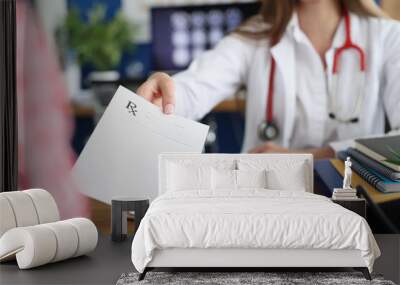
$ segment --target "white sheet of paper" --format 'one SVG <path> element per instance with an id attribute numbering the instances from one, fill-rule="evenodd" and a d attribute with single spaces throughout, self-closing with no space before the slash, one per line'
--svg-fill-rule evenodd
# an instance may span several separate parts
<path id="1" fill-rule="evenodd" d="M 177 116 L 163 114 L 160 109 L 126 88 L 120 86 L 100 120 L 84 148 L 72 170 L 72 175 L 80 191 L 88 196 L 109 204 L 112 198 L 117 196 L 132 197 L 148 197 L 153 200 L 158 195 L 158 154 L 165 152 L 187 152 L 202 153 L 209 126 Z"/>

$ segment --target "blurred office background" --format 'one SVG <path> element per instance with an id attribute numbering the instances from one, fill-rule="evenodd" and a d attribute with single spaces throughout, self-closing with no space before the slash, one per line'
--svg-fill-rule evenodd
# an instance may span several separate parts
<path id="1" fill-rule="evenodd" d="M 84 198 L 70 195 L 73 184 L 65 185 L 66 175 L 81 151 L 119 84 L 134 90 L 154 71 L 163 71 L 173 74 L 186 68 L 193 58 L 217 44 L 220 39 L 258 11 L 259 2 L 248 0 L 239 1 L 225 0 L 35 0 L 17 0 L 17 78 L 19 145 L 19 180 L 20 188 L 42 187 L 52 191 L 58 200 L 63 200 L 64 216 L 79 212 L 84 214 L 88 208 Z M 206 152 L 240 153 L 243 134 L 244 89 L 216 107 L 203 121 L 212 128 L 207 141 Z M 391 17 L 400 19 L 400 0 L 382 0 L 377 2 Z M 82 203 L 75 203 L 79 198 Z"/>
<path id="2" fill-rule="evenodd" d="M 131 1 L 127 0 L 111 1 L 82 1 L 70 0 L 65 2 L 67 14 L 73 9 L 78 9 L 80 15 L 83 19 L 101 4 L 105 11 L 105 21 L 112 21 L 120 12 L 130 26 L 132 44 L 123 50 L 120 61 L 116 67 L 105 67 L 106 72 L 98 70 L 93 64 L 77 64 L 71 51 L 67 51 L 66 68 L 69 89 L 75 113 L 75 123 L 76 129 L 72 144 L 77 155 L 82 149 L 86 139 L 90 133 L 103 109 L 107 104 L 118 85 L 121 84 L 134 90 L 153 72 L 162 71 L 173 74 L 186 68 L 192 60 L 206 50 L 216 45 L 223 36 L 237 27 L 244 20 L 258 12 L 259 4 L 253 1 Z M 213 113 L 202 120 L 211 126 L 211 130 L 206 147 L 206 152 L 240 152 L 243 130 L 243 121 L 241 112 L 243 107 L 242 94 L 238 93 L 229 100 L 217 107 Z M 46 9 L 51 8 L 46 5 Z"/>

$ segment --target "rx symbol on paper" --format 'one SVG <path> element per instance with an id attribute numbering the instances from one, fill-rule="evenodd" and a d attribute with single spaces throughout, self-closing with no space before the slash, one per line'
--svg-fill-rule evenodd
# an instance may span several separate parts
<path id="1" fill-rule="evenodd" d="M 133 116 L 136 116 L 137 109 L 137 105 L 133 102 L 132 101 L 128 101 L 128 103 L 126 107 L 127 108 L 129 113 L 132 113 Z"/>

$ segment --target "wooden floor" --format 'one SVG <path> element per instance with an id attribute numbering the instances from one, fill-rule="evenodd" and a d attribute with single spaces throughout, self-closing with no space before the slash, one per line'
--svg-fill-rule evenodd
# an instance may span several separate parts
<path id="1" fill-rule="evenodd" d="M 90 212 L 90 219 L 93 221 L 100 233 L 108 235 L 111 234 L 111 206 L 96 200 L 89 198 Z M 132 218 L 128 218 L 128 234 L 132 234 L 133 233 L 135 228 L 134 221 Z"/>

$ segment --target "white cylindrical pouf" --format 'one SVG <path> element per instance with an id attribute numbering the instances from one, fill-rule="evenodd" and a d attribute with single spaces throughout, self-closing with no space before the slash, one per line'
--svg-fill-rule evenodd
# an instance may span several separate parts
<path id="1" fill-rule="evenodd" d="M 39 220 L 39 224 L 49 223 L 52 222 L 59 221 L 60 217 L 58 208 L 54 199 L 51 194 L 47 191 L 42 189 L 31 189 L 23 191 L 23 192 L 29 195 L 34 203 L 38 216 Z"/>
<path id="2" fill-rule="evenodd" d="M 79 241 L 78 248 L 74 256 L 74 257 L 85 254 L 95 249 L 97 245 L 98 238 L 98 234 L 97 229 L 93 222 L 88 219 L 84 218 L 74 218 L 64 221 L 69 223 L 74 226 L 78 233 Z"/>
<path id="3" fill-rule="evenodd" d="M 20 269 L 27 269 L 45 264 L 51 262 L 56 254 L 57 246 L 56 236 L 52 230 L 46 227 L 39 225 L 35 225 L 37 226 L 22 227 L 12 229 L 5 233 L 0 240 L 0 254 L 8 253 L 12 254 L 16 253 L 17 262 Z"/>
<path id="4" fill-rule="evenodd" d="M 73 219 L 51 223 L 25 227 L 19 227 L 8 230 L 0 239 L 0 261 L 10 260 L 16 258 L 20 269 L 26 269 L 39 266 L 48 263 L 55 262 L 85 254 L 95 249 L 98 239 L 98 234 L 95 225 L 89 220 L 85 218 L 76 218 Z"/>
<path id="5" fill-rule="evenodd" d="M 51 262 L 55 262 L 73 257 L 76 252 L 78 248 L 78 243 L 79 241 L 78 234 L 74 227 L 69 223 L 65 221 L 60 221 L 52 223 L 44 224 L 42 226 L 48 228 L 52 230 L 56 236 L 57 242 L 57 250 L 55 256 Z"/>
<path id="6" fill-rule="evenodd" d="M 17 227 L 16 222 L 13 210 L 8 199 L 2 196 L 3 193 L 0 193 L 0 237 L 8 230 Z"/>
<path id="7" fill-rule="evenodd" d="M 14 213 L 17 227 L 22 227 L 36 225 L 39 223 L 38 216 L 36 209 L 30 196 L 22 191 L 16 191 L 12 192 L 4 192 L 0 194 L 9 201 Z"/>

